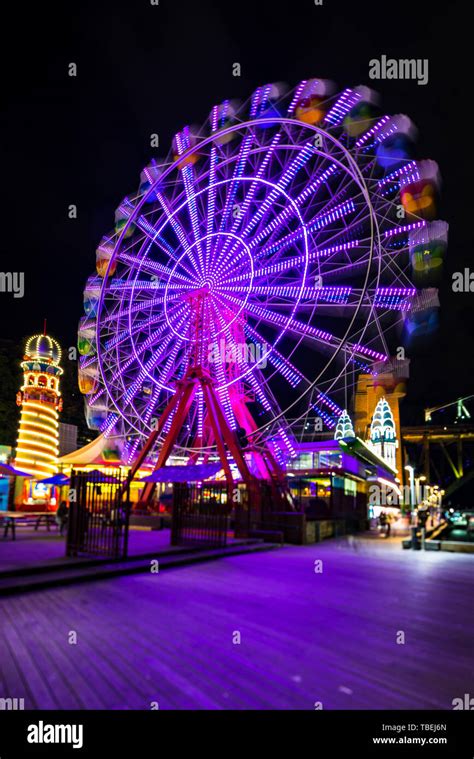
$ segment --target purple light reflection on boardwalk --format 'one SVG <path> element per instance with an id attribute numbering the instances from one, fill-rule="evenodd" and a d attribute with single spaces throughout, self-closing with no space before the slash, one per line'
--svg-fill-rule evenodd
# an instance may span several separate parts
<path id="1" fill-rule="evenodd" d="M 474 556 L 458 554 L 403 552 L 397 542 L 358 541 L 358 550 L 331 541 L 311 547 L 290 547 L 266 553 L 245 555 L 153 575 L 139 575 L 1 599 L 0 650 L 1 692 L 25 699 L 26 708 L 148 708 L 154 700 L 161 708 L 312 709 L 319 700 L 325 709 L 452 709 L 451 700 L 473 690 L 472 599 Z M 68 632 L 77 631 L 78 645 L 68 645 Z M 406 645 L 396 645 L 397 631 L 405 631 Z M 323 559 L 323 573 L 314 573 L 314 560 Z M 241 645 L 232 644 L 233 631 L 241 632 Z"/>

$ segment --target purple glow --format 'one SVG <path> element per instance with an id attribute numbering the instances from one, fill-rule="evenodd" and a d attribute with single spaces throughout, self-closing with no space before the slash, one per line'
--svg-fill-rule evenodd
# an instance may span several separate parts
<path id="1" fill-rule="evenodd" d="M 333 96 L 330 83 L 313 79 L 301 81 L 291 93 L 272 83 L 258 88 L 242 107 L 228 100 L 212 108 L 203 129 L 186 127 L 177 134 L 168 157 L 142 171 L 139 194 L 124 198 L 117 212 L 121 223 L 101 241 L 99 275 L 104 273 L 104 259 L 110 259 L 108 274 L 89 279 L 86 296 L 87 328 L 91 330 L 93 347 L 80 366 L 98 377 L 89 401 L 109 410 L 103 429 L 113 422 L 115 433 L 127 437 L 126 456 L 132 457 L 149 429 L 152 416 L 159 416 L 191 365 L 202 362 L 232 428 L 249 414 L 290 450 L 292 438 L 284 410 L 309 404 L 309 390 L 329 427 L 340 410 L 339 358 L 352 362 L 351 384 L 358 370 L 373 372 L 373 363 L 386 359 L 384 331 L 398 325 L 413 311 L 418 292 L 411 284 L 410 257 L 395 254 L 438 232 L 422 220 L 399 226 L 394 223 L 401 185 L 417 180 L 421 164 L 411 161 L 380 179 L 368 149 L 397 134 L 411 134 L 411 123 L 406 116 L 381 116 L 376 123 L 371 118 L 356 140 L 339 127 L 358 102 L 372 102 L 368 88 L 347 89 Z M 207 433 L 202 392 L 196 393 L 179 440 L 185 450 Z M 209 344 L 223 340 L 228 347 L 264 348 L 264 360 L 209 358 Z M 314 95 L 323 99 L 326 116 L 316 127 L 294 118 L 302 99 Z M 336 388 L 334 398 L 315 389 Z M 319 354 L 313 365 L 308 359 L 308 350 Z M 315 135 L 325 137 L 318 148 Z"/>

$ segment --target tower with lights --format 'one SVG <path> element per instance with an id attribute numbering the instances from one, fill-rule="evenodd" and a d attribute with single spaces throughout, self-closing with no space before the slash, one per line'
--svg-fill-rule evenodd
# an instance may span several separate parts
<path id="1" fill-rule="evenodd" d="M 392 469 L 397 469 L 396 454 L 398 443 L 394 418 L 392 411 L 385 397 L 382 397 L 377 404 L 372 419 L 370 431 L 369 445 L 377 454 L 381 458 L 388 463 Z"/>
<path id="2" fill-rule="evenodd" d="M 58 415 L 62 408 L 62 401 L 59 386 L 63 371 L 60 366 L 61 350 L 57 341 L 45 334 L 30 337 L 26 344 L 24 358 L 21 364 L 23 372 L 23 383 L 17 395 L 17 403 L 21 408 L 21 414 L 15 463 L 18 468 L 41 479 L 58 472 L 59 435 L 59 426 Z"/>

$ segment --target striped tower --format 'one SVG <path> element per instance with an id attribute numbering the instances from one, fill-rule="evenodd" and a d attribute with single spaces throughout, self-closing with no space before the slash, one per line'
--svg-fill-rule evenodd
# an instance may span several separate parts
<path id="1" fill-rule="evenodd" d="M 17 403 L 21 408 L 21 414 L 15 463 L 17 468 L 36 476 L 39 480 L 58 472 L 58 455 L 59 429 L 58 413 L 62 408 L 62 402 L 59 383 L 63 371 L 59 364 L 61 357 L 61 350 L 59 344 L 47 334 L 32 336 L 26 343 L 24 359 L 21 365 L 24 375 L 23 385 L 17 395 Z"/>

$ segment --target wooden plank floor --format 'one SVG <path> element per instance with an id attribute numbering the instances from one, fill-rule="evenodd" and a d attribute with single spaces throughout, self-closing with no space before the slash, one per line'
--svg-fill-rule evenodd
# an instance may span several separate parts
<path id="1" fill-rule="evenodd" d="M 5 598 L 0 601 L 0 697 L 24 697 L 26 708 L 148 709 L 155 700 L 161 709 L 233 708 L 238 709 L 313 709 L 316 701 L 326 709 L 451 709 L 453 699 L 474 692 L 473 611 L 474 555 L 402 551 L 397 541 L 360 540 L 355 547 L 331 541 L 315 546 L 286 548 L 262 554 L 246 555 L 156 574 L 134 576 Z M 323 559 L 323 573 L 314 572 L 314 561 Z M 77 634 L 77 646 L 67 642 L 71 630 Z M 405 632 L 405 645 L 396 644 L 399 631 Z M 232 642 L 236 630 L 241 636 L 240 646 Z"/>
<path id="2" fill-rule="evenodd" d="M 3 530 L 0 530 L 0 571 L 49 564 L 63 563 L 66 559 L 65 555 L 66 549 L 65 536 L 60 536 L 56 527 L 52 527 L 50 533 L 42 526 L 37 532 L 32 528 L 18 528 L 16 540 L 3 539 Z M 129 557 L 155 551 L 166 550 L 170 545 L 170 530 L 166 529 L 158 531 L 142 530 L 131 528 L 129 532 Z"/>

